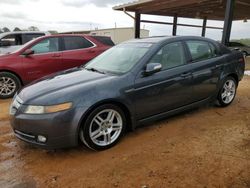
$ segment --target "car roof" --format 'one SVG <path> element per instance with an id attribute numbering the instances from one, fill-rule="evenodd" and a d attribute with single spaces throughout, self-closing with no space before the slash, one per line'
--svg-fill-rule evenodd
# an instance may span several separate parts
<path id="1" fill-rule="evenodd" d="M 4 37 L 8 35 L 15 34 L 47 34 L 50 32 L 36 31 L 16 31 L 12 32 L 5 32 L 0 34 L 0 38 Z"/>
<path id="2" fill-rule="evenodd" d="M 97 35 L 83 34 L 55 34 L 48 36 L 43 36 L 46 37 L 58 37 L 73 36 L 80 36 L 83 37 L 81 36 L 92 37 L 105 37 L 110 38 L 110 36 L 105 36 Z"/>
<path id="3" fill-rule="evenodd" d="M 158 36 L 154 37 L 149 37 L 137 39 L 133 39 L 126 42 L 129 43 L 139 43 L 137 42 L 146 43 L 157 43 L 166 42 L 172 40 L 200 40 L 209 41 L 214 43 L 216 41 L 207 38 L 195 36 Z"/>

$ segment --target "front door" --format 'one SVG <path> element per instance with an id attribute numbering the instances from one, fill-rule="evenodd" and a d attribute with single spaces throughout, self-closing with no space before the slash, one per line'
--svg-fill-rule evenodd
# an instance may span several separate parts
<path id="1" fill-rule="evenodd" d="M 59 39 L 56 37 L 50 37 L 52 38 L 47 38 L 40 41 L 32 46 L 30 49 L 34 51 L 34 54 L 27 56 L 23 56 L 23 69 L 26 74 L 27 80 L 28 81 L 32 81 L 42 77 L 56 72 L 62 70 L 61 62 L 62 58 L 61 51 L 60 53 L 59 46 Z"/>
<path id="2" fill-rule="evenodd" d="M 162 63 L 162 71 L 146 77 L 139 74 L 135 82 L 134 100 L 136 106 L 137 118 L 141 119 L 177 108 L 191 103 L 192 87 L 192 68 L 190 64 L 187 64 L 187 60 L 185 51 L 182 42 L 175 42 L 166 45 L 157 52 L 157 54 L 153 56 L 149 63 Z"/>

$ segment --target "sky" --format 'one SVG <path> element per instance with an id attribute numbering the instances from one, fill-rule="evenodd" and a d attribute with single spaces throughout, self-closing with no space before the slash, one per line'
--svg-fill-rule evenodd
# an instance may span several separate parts
<path id="1" fill-rule="evenodd" d="M 37 26 L 41 31 L 55 30 L 62 32 L 67 31 L 88 30 L 97 28 L 101 29 L 106 28 L 121 27 L 133 27 L 134 23 L 132 18 L 120 11 L 111 10 L 113 6 L 129 2 L 132 0 L 0 0 L 0 28 L 7 27 L 12 30 L 16 27 L 23 29 L 25 29 L 31 26 Z M 247 23 L 243 23 L 243 21 L 237 21 L 233 22 L 231 38 L 235 39 L 246 38 L 250 38 L 250 19 Z M 172 26 L 168 26 L 155 24 L 146 24 L 142 23 L 141 27 L 150 30 L 150 36 L 171 35 L 172 31 Z M 201 35 L 201 28 L 195 28 L 179 27 L 178 25 L 177 35 Z M 218 40 L 220 40 L 223 32 L 219 30 L 208 29 L 206 37 Z M 159 21 L 172 21 L 173 19 L 169 17 L 157 16 L 142 15 L 142 19 L 145 19 Z M 187 19 L 179 18 L 177 23 L 186 23 L 202 25 L 202 20 L 192 19 Z M 217 21 L 208 21 L 208 26 L 217 26 L 222 27 L 224 22 Z"/>

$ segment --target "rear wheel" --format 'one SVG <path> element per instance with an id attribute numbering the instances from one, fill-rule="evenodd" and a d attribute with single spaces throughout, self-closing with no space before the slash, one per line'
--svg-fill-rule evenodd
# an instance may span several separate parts
<path id="1" fill-rule="evenodd" d="M 111 104 L 107 104 L 96 108 L 93 112 L 90 113 L 80 131 L 80 139 L 85 145 L 91 149 L 96 150 L 104 150 L 112 147 L 119 141 L 123 134 L 125 129 L 126 123 L 126 121 L 124 113 L 119 107 Z"/>
<path id="2" fill-rule="evenodd" d="M 13 74 L 8 72 L 0 72 L 0 99 L 5 99 L 13 97 L 17 90 L 20 89 L 21 85 L 21 83 L 19 79 Z"/>
<path id="3" fill-rule="evenodd" d="M 227 77 L 224 81 L 222 85 L 222 88 L 221 88 L 217 98 L 218 100 L 219 105 L 223 107 L 230 105 L 233 101 L 236 95 L 237 86 L 237 82 L 236 81 L 233 77 L 229 76 L 231 77 Z"/>

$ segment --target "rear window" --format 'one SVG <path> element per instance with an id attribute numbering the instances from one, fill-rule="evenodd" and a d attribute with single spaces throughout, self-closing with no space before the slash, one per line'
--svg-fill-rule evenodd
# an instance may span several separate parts
<path id="1" fill-rule="evenodd" d="M 200 61 L 212 58 L 216 56 L 216 51 L 215 47 L 211 44 L 207 42 L 203 41 L 191 41 L 191 40 L 186 42 L 190 52 L 193 61 Z"/>
<path id="2" fill-rule="evenodd" d="M 93 38 L 105 45 L 112 46 L 114 46 L 115 45 L 111 39 L 110 37 L 98 36 L 92 36 L 92 38 Z"/>
<path id="3" fill-rule="evenodd" d="M 80 49 L 89 48 L 93 46 L 93 44 L 89 41 L 86 39 L 82 37 L 64 37 L 64 42 L 65 50 L 73 50 Z"/>

